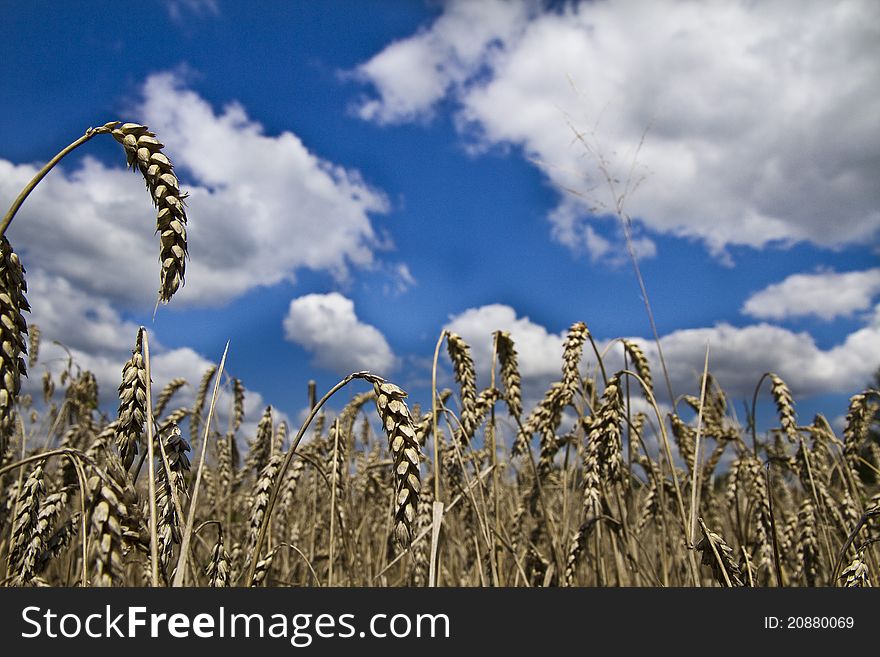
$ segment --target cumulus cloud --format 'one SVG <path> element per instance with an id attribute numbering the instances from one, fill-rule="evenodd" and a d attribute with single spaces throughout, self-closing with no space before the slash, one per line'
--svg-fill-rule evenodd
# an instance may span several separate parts
<path id="1" fill-rule="evenodd" d="M 525 379 L 543 381 L 559 374 L 561 366 L 562 346 L 564 335 L 551 333 L 543 326 L 532 321 L 527 317 L 518 317 L 514 309 L 509 306 L 501 304 L 492 304 L 466 310 L 450 318 L 444 328 L 461 336 L 470 347 L 477 371 L 483 374 L 491 368 L 492 334 L 495 330 L 509 331 L 516 345 L 520 374 Z"/>
<path id="2" fill-rule="evenodd" d="M 763 323 L 741 327 L 721 323 L 713 327 L 678 330 L 662 337 L 661 342 L 676 395 L 695 390 L 702 369 L 706 345 L 710 345 L 709 368 L 723 388 L 736 397 L 747 398 L 753 391 L 762 373 L 772 370 L 786 380 L 794 395 L 803 396 L 827 393 L 850 393 L 863 386 L 880 364 L 880 309 L 876 309 L 868 325 L 850 334 L 840 343 L 828 349 L 821 349 L 809 334 Z M 657 371 L 659 366 L 656 349 L 651 342 L 644 341 L 643 345 Z"/>
<path id="3" fill-rule="evenodd" d="M 743 306 L 742 312 L 756 318 L 780 320 L 784 318 L 813 315 L 828 320 L 841 316 L 850 316 L 857 312 L 869 310 L 873 300 L 880 292 L 880 267 L 868 270 L 842 273 L 827 271 L 805 274 L 792 274 L 779 283 L 773 284 L 749 297 Z"/>
<path id="4" fill-rule="evenodd" d="M 292 279 L 298 269 L 323 270 L 345 279 L 351 267 L 373 267 L 373 251 L 381 245 L 372 227 L 370 213 L 387 211 L 385 196 L 367 185 L 358 173 L 333 164 L 310 152 L 297 136 L 287 131 L 271 137 L 234 102 L 218 112 L 173 74 L 163 73 L 150 76 L 143 87 L 143 101 L 137 111 L 166 144 L 165 151 L 177 167 L 187 198 L 189 249 L 186 286 L 175 295 L 175 305 L 214 305 L 228 301 L 253 288 Z M 154 234 L 155 216 L 140 176 L 126 171 L 121 150 L 119 167 L 108 167 L 90 158 L 74 170 L 55 169 L 22 208 L 10 229 L 11 239 L 26 258 L 26 265 L 37 267 L 118 306 L 143 308 L 153 304 L 158 286 L 158 240 Z M 37 170 L 31 164 L 16 164 L 0 159 L 0 198 L 13 199 Z"/>
<path id="5" fill-rule="evenodd" d="M 865 0 L 829 3 L 816 0 L 799 4 L 795 13 L 790 2 L 738 3 L 679 3 L 581 2 L 543 9 L 536 3 L 488 3 L 450 2 L 433 25 L 387 47 L 357 69 L 373 85 L 374 95 L 360 106 L 361 117 L 382 122 L 409 120 L 430 114 L 440 100 L 450 98 L 457 104 L 457 124 L 480 145 L 509 144 L 520 146 L 560 192 L 562 211 L 551 213 L 555 238 L 573 248 L 602 253 L 613 251 L 590 225 L 606 222 L 619 194 L 627 193 L 626 210 L 650 231 L 700 239 L 720 258 L 730 244 L 752 246 L 809 241 L 821 246 L 836 246 L 876 239 L 880 222 L 880 145 L 866 136 L 876 133 L 880 102 L 874 83 L 880 76 L 880 59 L 871 55 L 880 6 Z M 598 171 L 600 159 L 616 189 L 611 193 Z"/>
<path id="6" fill-rule="evenodd" d="M 513 3 L 500 0 L 486 0 L 479 2 L 451 2 L 430 29 L 420 32 L 416 37 L 395 41 L 355 71 L 356 76 L 373 84 L 378 90 L 379 98 L 364 100 L 356 111 L 362 118 L 383 123 L 395 123 L 424 118 L 452 86 L 461 84 L 470 77 L 495 48 L 518 32 L 530 11 L 525 3 Z"/>
<path id="7" fill-rule="evenodd" d="M 359 320 L 355 312 L 353 301 L 336 292 L 327 294 L 310 294 L 292 300 L 283 323 L 286 339 L 301 346 L 314 355 L 314 362 L 316 366 L 342 374 L 363 370 L 370 370 L 383 375 L 396 367 L 396 360 L 385 338 L 378 329 Z"/>
<path id="8" fill-rule="evenodd" d="M 843 342 L 828 349 L 821 349 L 810 335 L 763 323 L 740 327 L 724 323 L 709 327 L 677 330 L 661 337 L 661 344 L 675 394 L 695 394 L 703 368 L 706 348 L 708 344 L 710 370 L 725 390 L 735 398 L 749 398 L 762 374 L 767 371 L 774 371 L 785 379 L 794 394 L 800 396 L 830 393 L 848 393 L 860 387 L 880 365 L 880 305 L 867 325 L 847 336 Z M 526 317 L 518 317 L 514 309 L 506 305 L 494 304 L 467 310 L 451 318 L 446 328 L 460 334 L 470 345 L 478 373 L 488 372 L 491 361 L 491 333 L 497 329 L 510 331 L 519 352 L 523 387 L 532 399 L 539 397 L 549 382 L 560 377 L 564 333 L 555 334 Z M 643 337 L 630 336 L 644 351 L 650 362 L 655 381 L 655 395 L 667 402 L 656 343 Z M 611 336 L 604 336 L 598 343 L 599 348 L 608 353 L 603 357 L 607 370 L 614 371 L 623 366 L 621 343 L 612 344 Z M 588 347 L 585 352 L 585 366 L 596 365 Z"/>

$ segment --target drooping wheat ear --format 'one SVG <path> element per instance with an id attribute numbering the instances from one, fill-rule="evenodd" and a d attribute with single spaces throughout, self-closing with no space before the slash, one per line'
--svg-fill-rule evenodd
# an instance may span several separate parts
<path id="1" fill-rule="evenodd" d="M 125 149 L 128 164 L 132 169 L 137 168 L 143 176 L 157 211 L 157 231 L 160 235 L 160 258 L 161 266 L 159 296 L 161 303 L 167 303 L 180 286 L 184 284 L 187 253 L 185 198 L 187 194 L 181 194 L 171 161 L 161 151 L 163 146 L 146 126 L 132 123 L 126 123 L 112 130 L 111 134 Z"/>
<path id="2" fill-rule="evenodd" d="M 589 330 L 583 322 L 576 322 L 570 326 L 564 345 L 562 375 L 562 381 L 566 394 L 565 404 L 569 404 L 575 393 L 581 389 L 581 380 L 579 366 L 583 351 L 583 346 L 589 335 Z"/>
<path id="3" fill-rule="evenodd" d="M 781 426 L 788 438 L 793 442 L 797 442 L 798 438 L 797 425 L 797 421 L 792 397 L 788 387 L 782 379 L 774 373 L 770 373 L 769 377 L 771 381 L 771 393 L 776 404 Z"/>
<path id="4" fill-rule="evenodd" d="M 374 385 L 377 409 L 388 439 L 389 447 L 394 463 L 395 485 L 395 516 L 396 524 L 394 533 L 397 544 L 402 550 L 409 546 L 412 536 L 412 528 L 418 504 L 421 485 L 419 468 L 420 458 L 420 450 L 416 438 L 411 415 L 405 400 L 407 394 L 393 383 L 375 381 Z"/>
<path id="5" fill-rule="evenodd" d="M 631 359 L 636 372 L 645 383 L 648 389 L 653 392 L 653 382 L 648 359 L 640 347 L 634 342 L 630 340 L 622 340 L 624 348 Z"/>
<path id="6" fill-rule="evenodd" d="M 272 408 L 270 404 L 266 408 L 258 424 L 255 437 L 251 443 L 248 454 L 245 460 L 244 475 L 253 470 L 259 475 L 267 463 L 271 453 L 273 435 L 274 433 L 272 413 Z"/>
<path id="7" fill-rule="evenodd" d="M 505 331 L 496 331 L 495 334 L 497 354 L 501 370 L 501 376 L 504 386 L 504 398 L 513 417 L 520 418 L 522 413 L 521 388 L 521 378 L 518 367 L 517 353 L 510 333 Z"/>
<path id="8" fill-rule="evenodd" d="M 132 357 L 124 364 L 122 372 L 122 382 L 118 388 L 120 403 L 118 410 L 118 416 L 119 422 L 116 443 L 124 466 L 126 470 L 130 468 L 138 451 L 138 447 L 143 435 L 146 416 L 146 370 L 142 352 L 143 328 L 139 328 L 137 335 L 135 348 L 132 352 Z"/>
<path id="9" fill-rule="evenodd" d="M 459 435 L 463 443 L 467 444 L 473 436 L 476 426 L 475 408 L 477 395 L 475 367 L 470 352 L 470 348 L 459 335 L 449 332 L 447 336 L 447 349 L 453 366 L 455 379 L 460 387 L 461 408 L 460 419 L 461 429 Z"/>
<path id="10" fill-rule="evenodd" d="M 179 428 L 175 423 L 164 438 L 164 446 L 170 472 L 170 480 L 163 466 L 157 469 L 157 493 L 159 554 L 163 569 L 167 570 L 168 566 L 172 563 L 173 545 L 181 543 L 180 526 L 181 521 L 174 503 L 174 494 L 181 501 L 187 496 L 186 475 L 190 468 L 190 462 L 186 452 L 190 451 L 190 445 L 182 436 Z"/>
<path id="11" fill-rule="evenodd" d="M 244 417 L 245 390 L 242 381 L 238 378 L 233 378 L 233 419 L 231 431 L 234 433 L 238 431 L 243 421 Z"/>
<path id="12" fill-rule="evenodd" d="M 164 410 L 167 406 L 169 402 L 176 392 L 187 383 L 186 378 L 174 378 L 162 389 L 154 405 L 153 416 L 156 418 L 160 418 Z"/>
<path id="13" fill-rule="evenodd" d="M 30 473 L 19 491 L 13 508 L 15 512 L 12 525 L 12 531 L 7 558 L 7 572 L 19 574 L 29 569 L 25 561 L 28 544 L 34 531 L 37 522 L 41 500 L 45 494 L 45 485 L 43 479 L 43 465 L 40 461 Z"/>
<path id="14" fill-rule="evenodd" d="M 217 370 L 217 365 L 211 365 L 204 373 L 198 387 L 190 420 L 190 442 L 194 443 L 199 437 L 200 430 L 201 426 L 202 414 L 210 384 Z"/>
<path id="15" fill-rule="evenodd" d="M 36 365 L 38 360 L 41 337 L 41 330 L 37 324 L 31 323 L 28 327 L 28 341 L 29 345 L 28 360 L 28 367 L 32 369 Z"/>
<path id="16" fill-rule="evenodd" d="M 840 579 L 845 579 L 844 586 L 848 588 L 866 588 L 872 586 L 870 579 L 869 570 L 864 558 L 864 545 L 857 553 L 848 566 L 841 572 Z"/>
<path id="17" fill-rule="evenodd" d="M 710 567 L 715 579 L 721 586 L 730 587 L 743 587 L 739 565 L 733 559 L 734 551 L 724 540 L 722 536 L 708 529 L 700 517 L 699 522 L 703 537 L 695 547 L 702 555 L 701 563 Z"/>
<path id="18" fill-rule="evenodd" d="M 212 549 L 210 561 L 205 569 L 205 573 L 209 580 L 209 586 L 224 588 L 230 586 L 230 558 L 224 547 L 223 536 L 222 530 L 219 530 L 217 541 Z"/>
<path id="19" fill-rule="evenodd" d="M 31 309 L 24 295 L 27 290 L 27 284 L 24 276 L 25 270 L 7 238 L 3 236 L 0 240 L 0 424 L 10 424 L 16 398 L 20 390 L 21 377 L 27 374 L 26 364 L 23 357 L 27 352 L 25 337 L 28 331 L 27 324 L 22 313 Z"/>

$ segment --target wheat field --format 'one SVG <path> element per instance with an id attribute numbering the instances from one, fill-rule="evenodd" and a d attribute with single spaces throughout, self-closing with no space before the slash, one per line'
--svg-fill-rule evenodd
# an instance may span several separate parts
<path id="1" fill-rule="evenodd" d="M 618 340 L 625 366 L 615 372 L 583 321 L 570 325 L 557 378 L 533 408 L 525 407 L 514 339 L 503 331 L 494 332 L 491 372 L 477 373 L 468 344 L 458 335 L 442 330 L 435 350 L 431 395 L 420 404 L 377 372 L 353 372 L 319 399 L 313 389 L 307 419 L 291 427 L 267 406 L 251 436 L 244 431 L 245 385 L 225 371 L 225 356 L 197 382 L 176 378 L 158 391 L 151 385 L 149 333 L 142 327 L 132 339 L 132 358 L 119 364 L 118 412 L 101 411 L 95 375 L 71 362 L 59 376 L 44 373 L 42 402 L 21 393 L 21 379 L 39 364 L 40 330 L 27 322 L 27 273 L 5 235 L 0 246 L 0 578 L 4 586 L 463 586 L 582 586 L 865 587 L 877 582 L 880 532 L 880 393 L 872 388 L 851 398 L 840 434 L 819 414 L 808 423 L 798 418 L 788 384 L 770 371 L 755 384 L 755 399 L 771 398 L 778 409 L 775 425 L 758 432 L 753 410 L 743 426 L 708 368 L 691 390 L 666 408 L 658 402 L 649 361 L 635 342 Z M 168 303 L 184 281 L 187 250 L 185 197 L 161 144 L 145 125 L 112 122 L 90 130 L 45 166 L 3 217 L 3 234 L 23 202 L 64 155 L 99 134 L 110 134 L 122 145 L 128 164 L 142 175 L 156 212 L 160 247 L 160 284 L 157 303 Z M 219 426 L 216 404 L 222 392 L 233 399 L 227 427 Z M 437 389 L 437 368 L 452 368 L 453 389 Z M 195 404 L 177 406 L 174 400 L 187 385 L 196 389 Z M 479 390 L 478 375 L 488 375 L 490 385 Z"/>

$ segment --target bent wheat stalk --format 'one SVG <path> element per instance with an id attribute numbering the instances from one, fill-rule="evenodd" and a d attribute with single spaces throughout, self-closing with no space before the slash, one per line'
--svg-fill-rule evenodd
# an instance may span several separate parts
<path id="1" fill-rule="evenodd" d="M 22 190 L 0 222 L 0 236 L 4 235 L 16 214 L 26 199 L 47 174 L 69 153 L 99 134 L 111 134 L 125 149 L 128 165 L 139 170 L 143 176 L 153 202 L 157 209 L 157 231 L 160 235 L 160 285 L 158 297 L 160 302 L 167 303 L 184 282 L 185 262 L 187 256 L 185 194 L 180 192 L 178 180 L 174 174 L 172 162 L 161 152 L 163 146 L 145 125 L 112 121 L 97 128 L 88 128 L 84 135 L 63 149 L 42 168 Z"/>

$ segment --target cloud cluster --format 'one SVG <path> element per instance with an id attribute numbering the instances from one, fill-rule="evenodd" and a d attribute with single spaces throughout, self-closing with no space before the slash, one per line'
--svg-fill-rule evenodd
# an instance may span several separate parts
<path id="1" fill-rule="evenodd" d="M 353 301 L 336 292 L 327 294 L 309 294 L 292 300 L 283 322 L 286 340 L 301 346 L 313 355 L 316 366 L 344 375 L 357 371 L 370 370 L 382 376 L 396 368 L 396 359 L 382 333 L 373 326 L 360 321 L 355 312 Z"/>
<path id="2" fill-rule="evenodd" d="M 880 294 L 880 267 L 867 270 L 842 273 L 831 271 L 820 271 L 815 273 L 790 275 L 783 280 L 751 295 L 743 305 L 742 312 L 755 318 L 780 320 L 790 317 L 800 317 L 812 315 L 828 320 L 841 316 L 851 316 L 855 313 L 871 309 L 872 300 Z"/>
<path id="3" fill-rule="evenodd" d="M 360 105 L 360 116 L 383 123 L 428 118 L 443 98 L 456 102 L 458 125 L 477 144 L 519 146 L 560 192 L 560 206 L 550 215 L 556 239 L 601 258 L 620 237 L 614 225 L 596 218 L 614 208 L 615 197 L 627 192 L 626 210 L 650 231 L 700 239 L 721 258 L 729 245 L 761 246 L 806 241 L 828 247 L 876 239 L 880 222 L 880 143 L 866 137 L 877 132 L 880 102 L 875 83 L 880 76 L 880 59 L 871 55 L 880 6 L 867 0 L 799 2 L 795 12 L 790 2 L 734 3 L 680 3 L 580 2 L 544 8 L 538 3 L 450 1 L 434 24 L 392 44 L 359 67 L 357 73 L 372 84 L 374 94 Z M 612 194 L 599 166 L 617 183 Z"/>
<path id="4" fill-rule="evenodd" d="M 865 385 L 880 364 L 880 305 L 867 325 L 847 336 L 843 342 L 828 349 L 821 349 L 810 335 L 763 323 L 740 327 L 720 323 L 712 327 L 676 330 L 661 337 L 661 344 L 675 395 L 696 394 L 708 344 L 710 370 L 724 389 L 735 398 L 750 398 L 763 372 L 774 371 L 786 380 L 795 395 L 802 396 L 832 392 L 851 393 Z M 470 345 L 478 372 L 486 374 L 491 366 L 491 334 L 496 330 L 509 330 L 517 348 L 525 398 L 537 399 L 550 382 L 560 376 L 564 333 L 555 334 L 526 317 L 521 317 L 509 306 L 494 304 L 467 310 L 451 318 L 445 327 L 460 334 Z M 657 347 L 652 340 L 636 336 L 628 338 L 640 345 L 650 361 L 658 398 L 666 399 Z M 608 351 L 606 366 L 612 372 L 622 367 L 621 347 L 618 342 Z M 605 336 L 597 343 L 602 352 L 609 347 L 612 336 Z M 587 345 L 584 362 L 595 366 L 596 360 Z"/>

